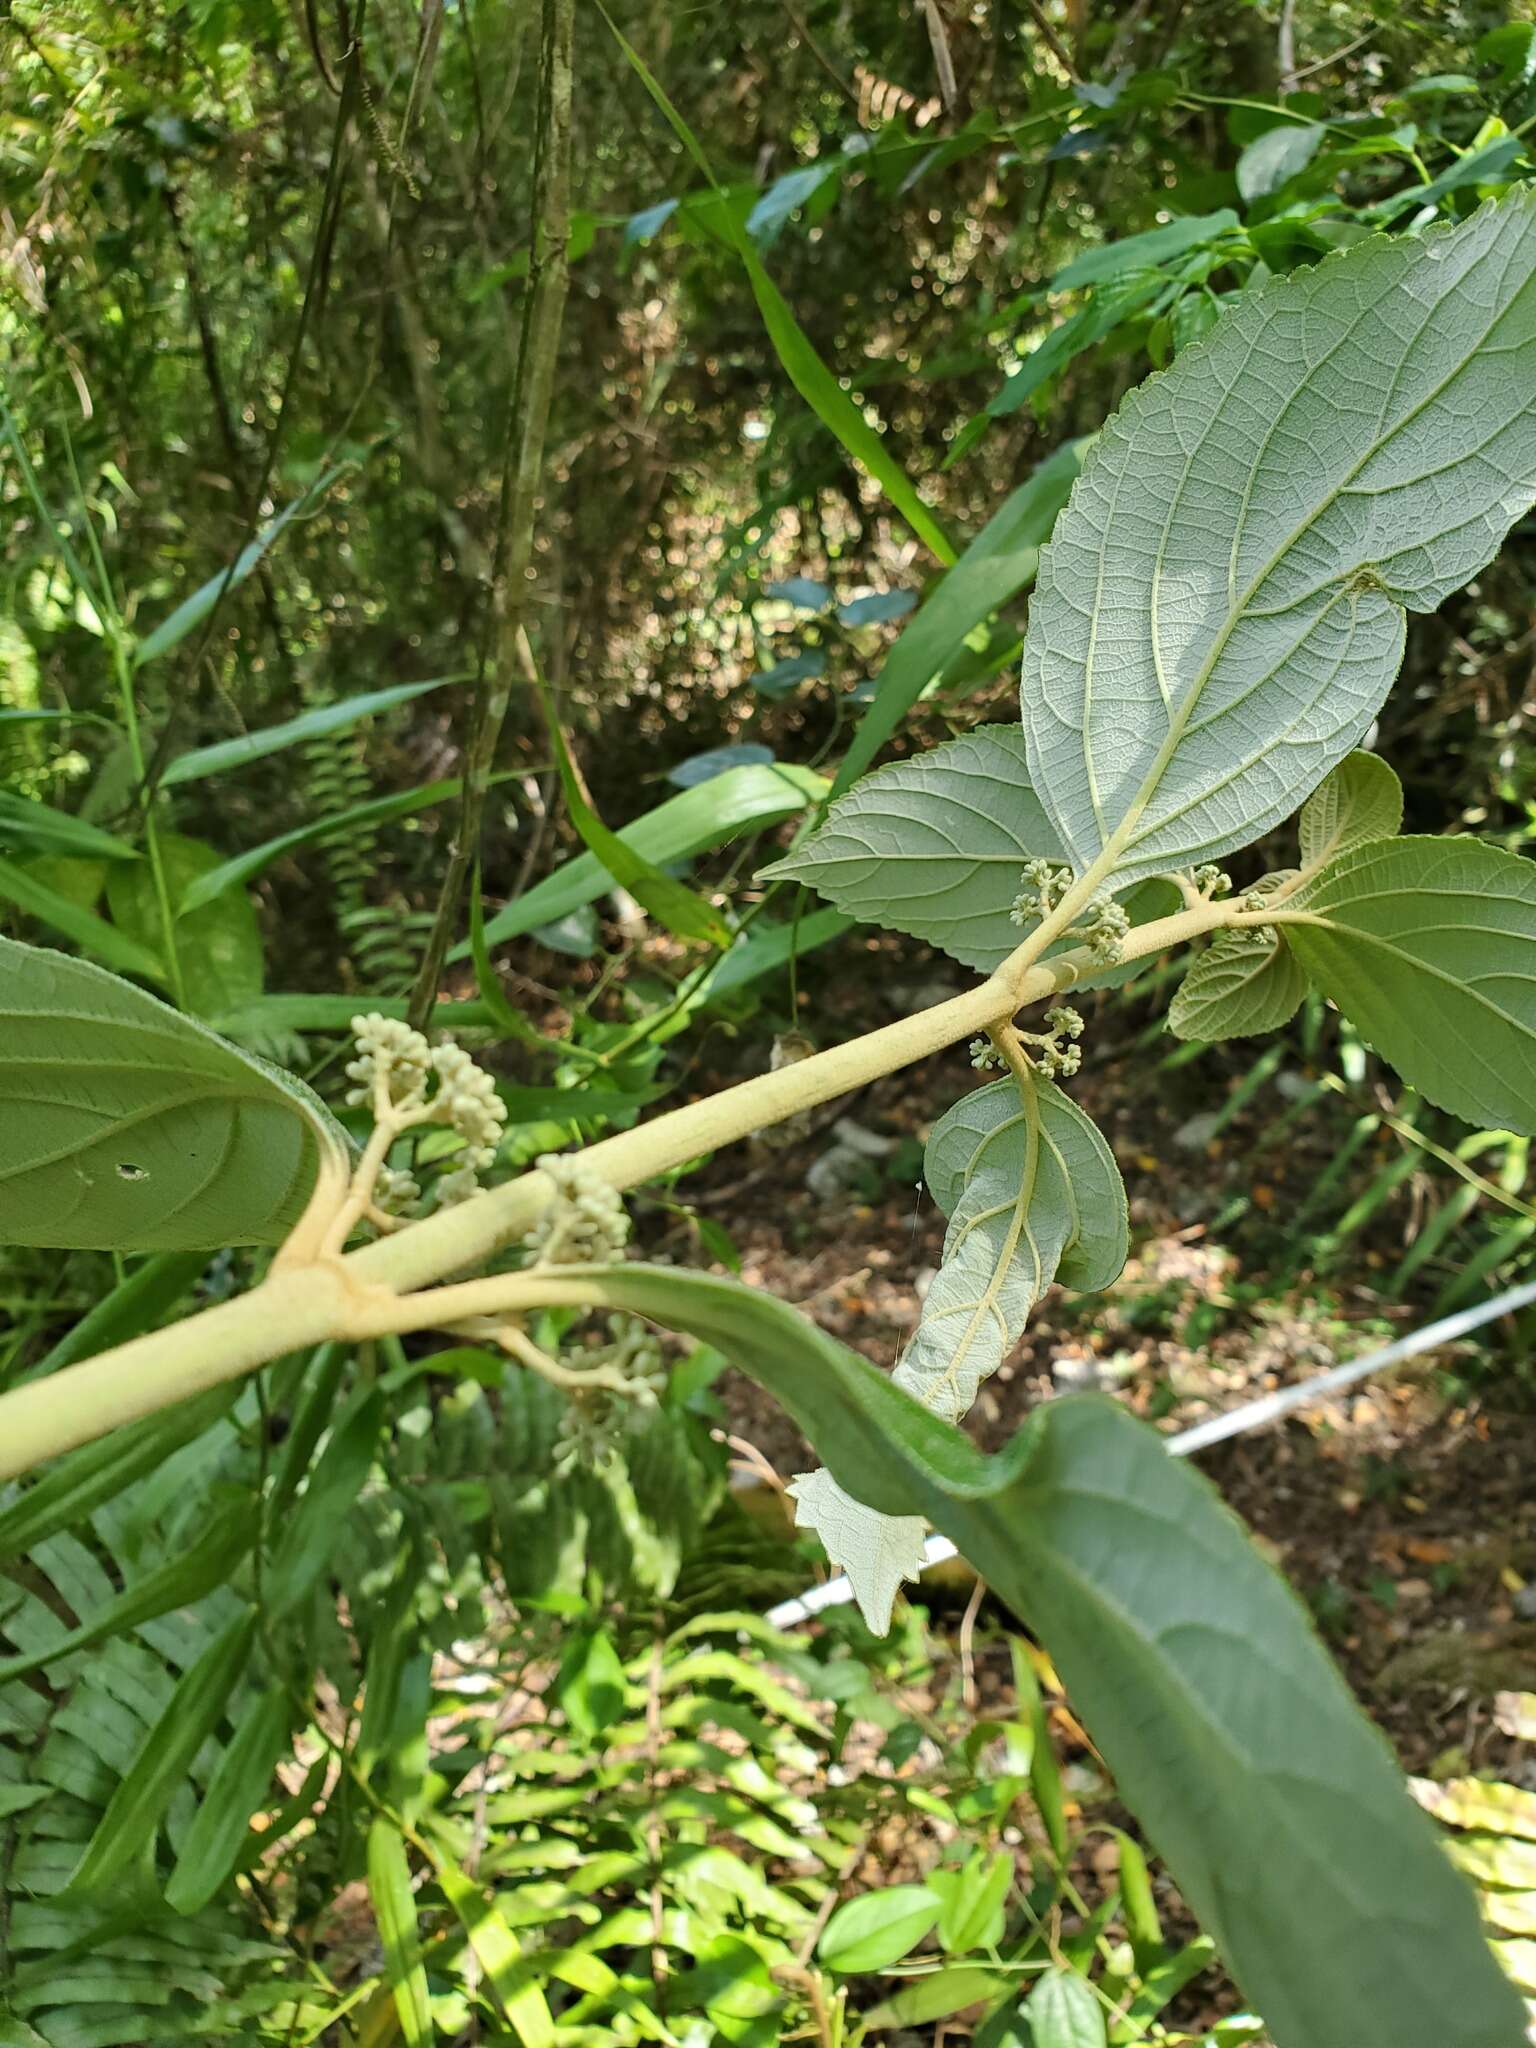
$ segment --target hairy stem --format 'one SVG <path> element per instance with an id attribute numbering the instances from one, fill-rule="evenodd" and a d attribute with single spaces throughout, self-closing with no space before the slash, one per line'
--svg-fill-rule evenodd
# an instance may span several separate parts
<path id="1" fill-rule="evenodd" d="M 0 1395 L 0 1480 L 299 1348 L 329 1339 L 357 1339 L 442 1327 L 474 1317 L 554 1304 L 603 1305 L 603 1293 L 577 1269 L 544 1269 L 436 1287 L 529 1231 L 555 1195 L 551 1177 L 536 1170 L 340 1257 L 323 1255 L 306 1265 L 284 1264 L 247 1294 Z M 930 1009 L 592 1145 L 582 1156 L 610 1185 L 626 1189 L 1009 1020 L 1019 1008 L 1056 993 L 1103 964 L 1085 947 L 1039 963 L 1039 930 L 987 981 Z M 1224 927 L 1264 925 L 1273 912 L 1244 912 L 1225 902 L 1202 905 L 1133 929 L 1122 948 L 1126 960 L 1157 954 Z"/>

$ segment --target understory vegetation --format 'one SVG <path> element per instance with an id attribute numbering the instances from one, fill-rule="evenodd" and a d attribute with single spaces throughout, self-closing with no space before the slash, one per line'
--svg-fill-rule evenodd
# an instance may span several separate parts
<path id="1" fill-rule="evenodd" d="M 1536 551 L 1536 19 L 1523 4 L 1328 0 L 755 0 L 733 11 L 592 0 L 11 0 L 0 28 L 0 2048 L 158 2048 L 161 2043 L 890 2048 L 1513 2048 L 1536 2035 L 1536 1203 L 1536 771 L 1529 743 Z"/>

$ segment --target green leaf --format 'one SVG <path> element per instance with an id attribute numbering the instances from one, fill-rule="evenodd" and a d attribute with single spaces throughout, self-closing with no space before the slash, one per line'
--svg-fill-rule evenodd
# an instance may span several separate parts
<path id="1" fill-rule="evenodd" d="M 222 1753 L 183 1841 L 164 1897 L 176 1913 L 195 1914 L 213 1900 L 239 1865 L 250 1831 L 250 1821 L 268 1795 L 276 1766 L 287 1746 L 290 1716 L 286 1692 L 274 1685 L 243 1705 L 230 1742 Z"/>
<path id="2" fill-rule="evenodd" d="M 8 1142 L 0 1166 L 0 1242 L 73 1248 L 159 1251 L 279 1243 L 302 1213 L 321 1169 L 336 1177 L 349 1171 L 345 1137 L 304 1084 L 236 1050 L 199 1024 L 89 963 L 0 939 L 0 1109 Z"/>
<path id="3" fill-rule="evenodd" d="M 255 1533 L 254 1508 L 244 1497 L 217 1514 L 187 1549 L 139 1577 L 95 1612 L 89 1621 L 60 1634 L 57 1639 L 35 1653 L 0 1660 L 0 1683 L 8 1683 L 31 1674 L 77 1652 L 176 1609 L 189 1608 L 227 1581 L 237 1564 L 250 1550 Z"/>
<path id="4" fill-rule="evenodd" d="M 553 2020 L 542 1988 L 528 1978 L 518 1941 L 505 1917 L 477 1883 L 471 1880 L 449 1856 L 434 1854 L 434 1866 L 445 1897 L 462 1924 L 476 1958 L 500 2010 L 524 2048 L 554 2048 L 556 2037 Z"/>
<path id="5" fill-rule="evenodd" d="M 244 893 L 225 890 L 218 898 L 176 918 L 175 938 L 187 1008 L 201 1017 L 216 1015 L 261 997 L 264 978 L 262 938 L 254 904 Z M 161 937 L 162 925 L 154 875 L 147 860 L 129 867 L 115 866 L 108 874 L 107 895 L 115 925 L 148 949 Z M 182 902 L 195 882 L 215 872 L 224 864 L 215 848 L 181 833 L 160 833 L 160 856 L 171 903 Z"/>
<path id="6" fill-rule="evenodd" d="M 385 1972 L 407 2048 L 431 2048 L 437 2039 L 422 1954 L 415 1901 L 403 1836 L 393 1821 L 381 1815 L 372 1821 L 367 1840 L 368 1885 L 385 1960 Z"/>
<path id="7" fill-rule="evenodd" d="M 606 826 L 589 803 L 572 760 L 563 729 L 548 690 L 540 680 L 539 691 L 556 756 L 566 807 L 581 839 L 616 883 L 628 889 L 643 907 L 678 938 L 728 948 L 734 935 L 717 910 L 687 887 L 667 875 Z"/>
<path id="8" fill-rule="evenodd" d="M 307 1488 L 286 1526 L 266 1578 L 265 1602 L 274 1617 L 290 1612 L 313 1587 L 333 1555 L 339 1527 L 350 1512 L 372 1466 L 385 1414 L 385 1398 L 379 1385 L 360 1386 L 335 1420 L 328 1442 L 309 1478 Z"/>
<path id="9" fill-rule="evenodd" d="M 24 869 L 0 857 L 0 900 L 7 900 L 32 917 L 65 936 L 119 972 L 163 983 L 166 971 L 157 951 L 143 944 Z"/>
<path id="10" fill-rule="evenodd" d="M 1437 204 L 1448 193 L 1476 184 L 1495 183 L 1504 177 L 1524 147 L 1521 137 L 1510 134 L 1494 138 L 1480 147 L 1468 150 L 1429 183 L 1406 187 L 1361 211 L 1367 220 L 1393 221 L 1406 212 Z"/>
<path id="11" fill-rule="evenodd" d="M 99 827 L 30 798 L 0 790 L 0 843 L 28 851 L 83 860 L 133 861 L 139 858 L 137 849 Z"/>
<path id="12" fill-rule="evenodd" d="M 469 680 L 466 672 L 361 693 L 319 706 L 294 718 L 223 741 L 191 750 L 173 758 L 161 779 L 163 786 L 176 786 L 234 771 L 270 755 L 350 727 L 379 712 L 452 684 Z"/>
<path id="13" fill-rule="evenodd" d="M 601 1630 L 575 1639 L 567 1649 L 560 1667 L 555 1696 L 574 1732 L 590 1743 L 618 1720 L 624 1708 L 624 1671 L 610 1636 Z"/>
<path id="14" fill-rule="evenodd" d="M 1363 846 L 1334 860 L 1282 913 L 1288 941 L 1311 979 L 1411 1086 L 1432 1102 L 1479 1127 L 1536 1133 L 1536 863 L 1470 838 L 1412 836 Z"/>
<path id="15" fill-rule="evenodd" d="M 433 676 L 424 682 L 396 682 L 384 690 L 360 690 L 356 696 L 343 696 L 331 705 L 320 705 L 278 725 L 264 725 L 235 739 L 219 739 L 207 748 L 196 748 L 176 755 L 160 779 L 167 789 L 183 782 L 201 782 L 214 774 L 229 774 L 233 768 L 248 768 L 249 764 L 332 733 L 341 733 L 393 705 L 410 705 L 412 699 L 452 683 L 470 680 L 466 671 L 456 676 Z"/>
<path id="16" fill-rule="evenodd" d="M 746 831 L 762 829 L 795 815 L 827 790 L 827 781 L 812 771 L 782 763 L 738 768 L 672 797 L 614 835 L 645 860 L 659 866 L 728 842 Z M 565 864 L 486 922 L 483 933 L 488 944 L 498 944 L 556 920 L 610 890 L 613 877 L 590 851 Z M 467 943 L 450 953 L 452 961 L 470 956 Z"/>
<path id="17" fill-rule="evenodd" d="M 82 1859 L 70 1879 L 69 1893 L 107 1892 L 124 1883 L 135 1864 L 149 1862 L 161 1820 L 203 1744 L 223 1718 L 247 1663 L 256 1629 L 257 1609 L 249 1606 L 234 1617 L 181 1676 L 164 1711 L 116 1789 Z"/>
<path id="18" fill-rule="evenodd" d="M 1098 283 L 1137 270 L 1156 269 L 1191 250 L 1213 243 L 1240 227 L 1237 214 L 1224 207 L 1211 214 L 1178 218 L 1169 223 L 1086 250 L 1053 276 L 1050 289 L 1058 292 Z"/>
<path id="19" fill-rule="evenodd" d="M 841 1904 L 831 1915 L 817 1945 L 817 1954 L 823 1966 L 844 1974 L 862 1974 L 884 1970 L 907 1955 L 933 1927 L 939 1914 L 939 1898 L 923 1884 L 887 1886 Z"/>
<path id="20" fill-rule="evenodd" d="M 861 2015 L 864 2028 L 871 2031 L 921 2026 L 947 2017 L 996 1994 L 1015 1981 L 1010 1977 L 974 1964 L 952 1965 L 921 1976 L 913 1984 Z"/>
<path id="21" fill-rule="evenodd" d="M 1165 279 L 1157 271 L 1138 271 L 1111 280 L 1074 313 L 1057 324 L 1023 359 L 1016 370 L 1010 372 L 977 421 L 972 421 L 945 459 L 947 469 L 972 445 L 987 420 L 1011 417 L 1042 387 L 1167 288 Z"/>
<path id="22" fill-rule="evenodd" d="M 990 726 L 870 774 L 832 805 L 821 827 L 790 855 L 762 871 L 764 878 L 805 882 L 850 916 L 931 941 L 967 965 L 989 973 L 1014 951 L 1023 935 L 1010 921 L 1010 907 L 1021 890 L 1023 865 L 1031 858 L 1063 859 L 1055 832 L 1028 781 L 1021 727 Z"/>
<path id="23" fill-rule="evenodd" d="M 1267 130 L 1246 146 L 1239 158 L 1235 174 L 1239 193 L 1247 206 L 1277 191 L 1311 162 L 1325 138 L 1327 131 L 1323 125 L 1310 123 L 1283 123 Z"/>
<path id="24" fill-rule="evenodd" d="M 775 698 L 784 696 L 798 683 L 820 677 L 826 670 L 826 657 L 820 650 L 809 650 L 777 661 L 768 668 L 755 672 L 751 678 L 751 686 L 762 694 Z"/>
<path id="25" fill-rule="evenodd" d="M 924 1169 L 934 1200 L 949 1219 L 941 1269 L 930 1285 L 916 1333 L 892 1374 L 893 1382 L 947 1419 L 957 1420 L 972 1407 L 980 1383 L 1002 1365 L 1040 1296 L 1058 1274 L 1067 1285 L 1092 1290 L 1110 1285 L 1125 1264 L 1128 1222 L 1123 1184 L 1108 1145 L 1086 1115 L 1049 1081 L 1009 1079 L 970 1093 L 940 1119 L 929 1138 Z M 832 1560 L 847 1571 L 862 1613 L 872 1630 L 886 1632 L 897 1587 L 921 1570 L 925 1532 L 921 1516 L 884 1517 L 853 1497 L 824 1469 L 793 1481 L 797 1525 L 814 1529 Z"/>
<path id="26" fill-rule="evenodd" d="M 935 1870 L 928 1875 L 927 1886 L 941 1900 L 936 1932 L 946 1955 L 960 1955 L 978 1948 L 994 1948 L 1002 1938 L 1004 1929 L 1004 1907 L 1013 1879 L 1013 1854 L 1002 1850 L 991 1856 L 978 1848 L 959 1870 Z"/>
<path id="27" fill-rule="evenodd" d="M 587 1282 L 605 1305 L 651 1317 L 719 1347 L 786 1407 L 841 1482 L 884 1514 L 926 1514 L 1042 1640 L 1119 1788 L 1280 2048 L 1353 2048 L 1379 2040 L 1404 2048 L 1513 2048 L 1524 2024 L 1520 2002 L 1489 1956 L 1470 1891 L 1445 1860 L 1428 1820 L 1413 1807 L 1386 1744 L 1360 1714 L 1298 1600 L 1259 1555 L 1208 1482 L 1111 1401 L 1071 1397 L 1046 1404 L 1002 1452 L 991 1458 L 786 1304 L 726 1279 L 639 1265 L 593 1270 Z"/>
<path id="28" fill-rule="evenodd" d="M 888 622 L 906 615 L 915 609 L 918 601 L 916 593 L 905 588 L 871 594 L 839 605 L 836 612 L 838 622 L 848 628 Z"/>
<path id="29" fill-rule="evenodd" d="M 331 485 L 352 465 L 339 464 L 319 475 L 307 489 L 257 532 L 231 565 L 200 586 L 134 648 L 133 663 L 137 669 L 171 651 L 211 614 L 226 592 L 236 589 L 256 568 L 265 554 L 291 521 L 320 500 Z"/>
<path id="30" fill-rule="evenodd" d="M 1025 2007 L 1030 2024 L 1033 2048 L 1106 2048 L 1107 2036 L 1103 2006 L 1084 1979 L 1067 1969 L 1055 1968 L 1042 1975 L 1031 1992 Z"/>
<path id="31" fill-rule="evenodd" d="M 1401 829 L 1403 814 L 1403 789 L 1391 766 L 1375 754 L 1356 751 L 1339 763 L 1306 801 L 1299 818 L 1300 858 L 1305 869 L 1318 868 L 1342 853 L 1369 842 L 1395 837 Z"/>
<path id="32" fill-rule="evenodd" d="M 720 200 L 719 217 L 725 237 L 743 264 L 772 346 L 790 382 L 855 463 L 868 472 L 919 537 L 943 563 L 950 564 L 956 558 L 937 517 L 927 507 L 857 403 L 822 360 L 764 268 L 748 232 L 728 204 L 701 145 L 657 79 L 603 8 L 605 21 L 628 62 Z"/>
<path id="33" fill-rule="evenodd" d="M 1278 933 L 1264 940 L 1252 931 L 1220 933 L 1188 969 L 1169 1009 L 1168 1028 L 1180 1039 L 1213 1043 L 1277 1030 L 1290 1021 L 1307 990 L 1306 976 L 1287 943 Z"/>
<path id="34" fill-rule="evenodd" d="M 1139 1843 L 1122 1830 L 1116 1828 L 1113 1832 L 1119 1856 L 1118 1873 L 1121 1911 L 1132 1946 L 1138 1971 L 1144 1975 L 1163 1957 L 1165 1944 L 1147 1860 Z"/>
<path id="35" fill-rule="evenodd" d="M 1056 451 L 1012 492 L 922 604 L 884 660 L 872 700 L 863 712 L 832 786 L 832 797 L 839 797 L 858 780 L 919 698 L 962 650 L 968 634 L 1034 580 L 1040 546 L 1047 539 L 1078 471 L 1080 443 L 1068 443 Z"/>
<path id="36" fill-rule="evenodd" d="M 1117 883 L 1217 858 L 1278 824 L 1368 729 L 1398 669 L 1407 609 L 1430 611 L 1489 560 L 1508 526 L 1536 500 L 1536 411 L 1524 402 L 1536 373 L 1536 192 L 1524 191 L 1455 228 L 1435 227 L 1418 237 L 1372 238 L 1243 296 L 1210 334 L 1129 399 L 1097 441 L 1042 559 L 1025 649 L 1022 700 L 1031 780 L 1077 870 L 1112 863 Z"/>
<path id="37" fill-rule="evenodd" d="M 226 860 L 191 881 L 175 908 L 183 916 L 208 903 L 227 889 L 249 881 L 277 860 L 303 846 L 347 835 L 457 798 L 462 787 L 459 777 L 442 779 L 415 789 L 369 800 L 311 820 Z"/>

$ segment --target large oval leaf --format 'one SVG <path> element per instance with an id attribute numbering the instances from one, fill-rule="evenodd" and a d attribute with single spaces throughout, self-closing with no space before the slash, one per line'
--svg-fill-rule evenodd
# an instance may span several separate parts
<path id="1" fill-rule="evenodd" d="M 1022 728 L 1001 725 L 985 728 L 867 776 L 832 806 L 824 823 L 803 845 L 764 872 L 768 878 L 804 881 L 849 915 L 932 942 L 965 964 L 989 973 L 1010 955 L 1023 935 L 1010 921 L 1010 909 L 1022 886 L 1022 868 L 1032 856 L 1062 861 L 1061 841 L 1029 783 Z"/>
<path id="2" fill-rule="evenodd" d="M 1536 196 L 1529 189 L 1455 227 L 1365 242 L 1247 295 L 1205 340 L 1132 395 L 1097 442 L 1041 560 L 1025 651 L 1022 700 L 1032 782 L 1079 869 L 1113 845 L 1125 879 L 1218 857 L 1276 825 L 1364 735 L 1400 665 L 1406 610 L 1428 611 L 1478 570 L 1536 492 Z"/>
<path id="3" fill-rule="evenodd" d="M 1450 1867 L 1383 1740 L 1359 1712 L 1299 1602 L 1258 1553 L 1210 1485 L 1114 1403 L 1095 1397 L 1049 1402 L 1003 1452 L 990 1457 L 789 1306 L 739 1284 L 669 1268 L 595 1270 L 583 1284 L 586 1299 L 651 1317 L 716 1345 L 778 1397 L 843 1483 L 885 1513 L 923 1512 L 952 1539 L 993 1590 L 1039 1632 L 1116 1781 L 1280 2048 L 1518 2048 L 1525 2022 L 1520 1999 L 1490 1957 L 1469 1887 Z M 570 1283 L 550 1282 L 550 1300 L 572 1299 Z"/>
<path id="4" fill-rule="evenodd" d="M 200 1016 L 213 1018 L 261 998 L 264 979 L 263 948 L 255 904 L 243 890 L 230 888 L 175 917 L 174 935 L 186 1008 Z M 164 947 L 164 936 L 154 874 L 148 861 L 110 870 L 106 890 L 114 924 L 148 950 Z M 204 842 L 178 833 L 161 833 L 159 844 L 161 869 L 173 905 L 180 905 L 192 887 L 224 865 L 218 851 Z"/>
<path id="5" fill-rule="evenodd" d="M 304 1084 L 243 1053 L 149 995 L 90 963 L 0 938 L 0 1241 L 49 1247 L 155 1251 L 279 1243 L 303 1211 L 322 1165 L 345 1163 L 347 1140 Z"/>
<path id="6" fill-rule="evenodd" d="M 888 1886 L 845 1902 L 832 1914 L 820 1938 L 816 1954 L 825 1967 L 849 1974 L 884 1970 L 907 1955 L 933 1927 L 940 1910 L 939 1898 L 923 1884 Z"/>
<path id="7" fill-rule="evenodd" d="M 928 1289 L 916 1334 L 894 1370 L 893 1381 L 944 1418 L 956 1421 L 971 1409 L 980 1383 L 1002 1365 L 1040 1296 L 1056 1277 L 1082 1290 L 1109 1286 L 1123 1266 L 1127 1248 L 1127 1207 L 1123 1184 L 1106 1141 L 1082 1111 L 1048 1080 L 1001 1081 L 967 1095 L 936 1123 L 926 1150 L 925 1174 L 937 1205 L 950 1217 L 941 1268 Z M 825 1468 L 793 1481 L 797 1524 L 817 1532 L 830 1558 L 846 1570 L 865 1619 L 879 1633 L 888 1628 L 896 1590 L 920 1572 L 926 1531 L 921 1515 L 884 1516 L 848 1493 Z"/>
<path id="8" fill-rule="evenodd" d="M 1023 885 L 1023 867 L 1034 856 L 1060 863 L 1064 857 L 1054 829 L 1028 783 L 1023 731 L 1019 726 L 994 725 L 877 771 L 832 804 L 823 824 L 785 858 L 763 871 L 764 878 L 803 881 L 848 915 L 930 941 L 964 964 L 989 973 L 1003 963 L 1025 938 L 1036 920 L 1016 926 L 1010 913 Z M 1147 880 L 1122 899 L 1133 927 L 1180 908 L 1179 890 L 1167 881 Z M 1075 988 L 1110 986 L 1130 978 L 1147 963 L 1142 960 L 1084 975 Z M 1078 943 L 1068 934 L 1047 947 L 1046 958 L 1072 949 Z"/>
<path id="9" fill-rule="evenodd" d="M 1312 978 L 1408 1083 L 1431 1101 L 1478 1126 L 1536 1133 L 1536 863 L 1467 837 L 1410 836 L 1364 846 L 1335 860 L 1296 900 L 1297 921 L 1285 923 L 1289 943 Z"/>

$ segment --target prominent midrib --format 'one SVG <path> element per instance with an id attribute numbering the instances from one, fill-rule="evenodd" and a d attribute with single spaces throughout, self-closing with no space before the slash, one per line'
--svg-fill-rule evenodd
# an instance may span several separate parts
<path id="1" fill-rule="evenodd" d="M 1425 976 L 1467 996 L 1507 1026 L 1536 1040 L 1536 1034 L 1516 1016 L 1466 981 L 1376 932 L 1335 922 L 1321 911 L 1275 912 L 1272 922 L 1316 926 L 1338 938 L 1356 940 L 1375 947 L 1415 973 Z"/>
<path id="2" fill-rule="evenodd" d="M 1038 1099 L 1033 1084 L 1016 1077 L 1028 1133 L 1026 1164 L 1010 1224 L 988 1282 L 972 1313 L 948 1367 L 939 1375 L 925 1401 L 931 1408 L 943 1392 L 951 1390 L 980 1328 L 995 1303 L 1017 1251 L 1037 1185 L 1042 1147 L 1041 1120 Z M 1036 1271 L 1039 1276 L 1040 1264 L 1037 1250 Z"/>
<path id="3" fill-rule="evenodd" d="M 1377 434 L 1351 467 L 1287 534 L 1250 580 L 1239 601 L 1231 605 L 1208 653 L 1170 723 L 1169 732 L 1119 826 L 1104 843 L 1102 853 L 1116 856 L 1135 840 L 1135 827 L 1154 795 L 1205 688 L 1232 635 L 1258 590 L 1309 529 L 1317 524 L 1375 455 L 1443 394 L 1447 387 L 1461 375 L 1511 309 L 1507 302 L 1499 307 L 1473 346 L 1461 352 L 1453 367 L 1417 403 Z M 1162 568 L 1161 551 L 1151 579 L 1155 591 Z M 1100 548 L 1101 567 L 1108 550 Z"/>

